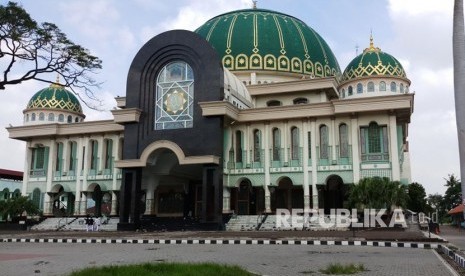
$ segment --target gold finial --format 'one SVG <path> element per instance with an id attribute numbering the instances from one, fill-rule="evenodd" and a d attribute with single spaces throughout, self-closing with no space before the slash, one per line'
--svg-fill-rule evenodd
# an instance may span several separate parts
<path id="1" fill-rule="evenodd" d="M 372 31 L 371 29 L 370 34 L 370 42 L 369 47 L 364 50 L 364 53 L 369 51 L 374 52 L 380 51 L 380 48 L 374 46 Z"/>
<path id="2" fill-rule="evenodd" d="M 257 0 L 253 0 L 252 3 L 253 1 L 253 9 L 257 9 Z"/>
<path id="3" fill-rule="evenodd" d="M 61 75 L 57 74 L 56 81 L 50 85 L 50 87 L 59 88 L 64 86 L 60 84 L 60 80 L 59 76 Z"/>

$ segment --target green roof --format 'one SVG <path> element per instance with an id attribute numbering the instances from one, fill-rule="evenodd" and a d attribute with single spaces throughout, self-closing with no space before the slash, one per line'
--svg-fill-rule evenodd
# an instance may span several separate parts
<path id="1" fill-rule="evenodd" d="M 51 86 L 43 89 L 36 93 L 30 100 L 27 105 L 27 109 L 60 109 L 64 110 L 78 113 L 82 114 L 82 108 L 79 101 L 73 93 L 65 89 L 62 85 L 52 84 Z"/>
<path id="2" fill-rule="evenodd" d="M 376 76 L 390 76 L 394 77 L 407 78 L 406 74 L 400 62 L 390 54 L 384 52 L 379 48 L 373 46 L 373 41 L 371 37 L 370 47 L 365 49 L 364 52 L 353 59 L 346 68 L 342 76 L 342 81 L 347 81 L 361 77 Z"/>
<path id="3" fill-rule="evenodd" d="M 244 9 L 222 14 L 209 20 L 195 31 L 204 38 L 216 49 L 222 60 L 223 66 L 231 71 L 250 70 L 264 70 L 286 72 L 302 74 L 318 77 L 340 76 L 340 68 L 336 58 L 328 45 L 320 35 L 300 20 L 294 17 L 274 11 L 259 9 Z"/>

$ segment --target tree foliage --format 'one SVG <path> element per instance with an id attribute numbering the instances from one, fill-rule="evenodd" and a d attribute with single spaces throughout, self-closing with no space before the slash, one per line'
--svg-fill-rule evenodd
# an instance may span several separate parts
<path id="1" fill-rule="evenodd" d="M 414 182 L 408 186 L 408 192 L 409 200 L 408 198 L 407 208 L 415 212 L 421 212 L 426 213 L 427 211 L 427 204 L 426 193 L 425 189 L 420 183 Z"/>
<path id="2" fill-rule="evenodd" d="M 447 187 L 443 200 L 444 200 L 444 206 L 446 209 L 448 211 L 460 204 L 462 203 L 461 182 L 454 174 L 450 174 L 448 179 L 446 178 L 446 182 L 445 186 Z"/>
<path id="3" fill-rule="evenodd" d="M 12 1 L 5 5 L 0 5 L 0 65 L 3 72 L 0 76 L 0 90 L 5 90 L 6 86 L 18 84 L 32 79 L 50 83 L 54 83 L 44 78 L 48 73 L 57 73 L 63 80 L 64 86 L 68 87 L 82 99 L 88 106 L 96 108 L 96 106 L 90 104 L 88 100 L 98 101 L 92 90 L 100 85 L 88 74 L 95 73 L 95 69 L 101 69 L 101 59 L 90 54 L 88 50 L 72 42 L 55 24 L 46 22 L 38 23 L 20 6 Z M 87 99 L 83 99 L 75 90 L 75 88 L 85 93 Z"/>
<path id="4" fill-rule="evenodd" d="M 406 187 L 397 181 L 391 181 L 385 177 L 375 177 L 371 178 L 365 178 L 360 180 L 358 184 L 354 185 L 350 191 L 349 198 L 349 202 L 351 206 L 360 210 L 368 208 L 377 209 L 387 208 L 390 212 L 393 206 L 405 207 L 407 202 L 408 197 Z"/>
<path id="5" fill-rule="evenodd" d="M 13 218 L 22 215 L 25 211 L 29 215 L 35 215 L 40 214 L 40 211 L 36 205 L 27 197 L 23 196 L 14 197 L 0 202 L 0 216 L 6 218 Z"/>

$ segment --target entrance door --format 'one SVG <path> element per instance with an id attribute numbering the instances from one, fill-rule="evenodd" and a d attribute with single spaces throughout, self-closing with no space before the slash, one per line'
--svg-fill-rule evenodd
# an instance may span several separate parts
<path id="1" fill-rule="evenodd" d="M 336 175 L 334 175 L 329 177 L 326 184 L 325 195 L 324 208 L 325 206 L 325 213 L 330 213 L 331 208 L 332 209 L 338 209 L 343 208 L 344 194 L 343 186 L 343 182 L 341 178 Z"/>
<path id="2" fill-rule="evenodd" d="M 249 182 L 247 181 L 242 181 L 239 186 L 238 192 L 237 203 L 237 214 L 240 215 L 249 215 L 250 213 L 250 207 L 249 209 L 250 200 L 251 186 Z"/>

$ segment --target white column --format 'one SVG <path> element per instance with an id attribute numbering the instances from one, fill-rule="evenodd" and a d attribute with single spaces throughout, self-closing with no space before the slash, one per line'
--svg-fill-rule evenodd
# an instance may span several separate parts
<path id="1" fill-rule="evenodd" d="M 80 209 L 80 215 L 86 215 L 87 207 L 87 194 L 86 192 L 82 192 L 80 204 L 79 203 Z"/>
<path id="2" fill-rule="evenodd" d="M 61 169 L 63 173 L 68 171 L 69 165 L 69 144 L 68 140 L 64 140 L 63 143 L 62 160 L 62 167 Z"/>
<path id="3" fill-rule="evenodd" d="M 288 120 L 284 121 L 284 125 L 282 133 L 283 141 L 282 145 L 284 148 L 284 163 L 288 163 L 289 162 L 288 155 L 288 135 L 289 131 L 288 126 Z"/>
<path id="4" fill-rule="evenodd" d="M 312 119 L 310 123 L 311 135 L 311 143 L 310 148 L 311 146 L 312 160 L 312 194 L 313 204 L 312 209 L 317 210 L 319 205 L 318 200 L 318 192 L 316 184 L 317 184 L 317 171 L 318 164 L 317 162 L 319 154 L 316 149 L 316 145 L 317 141 L 316 139 L 317 135 L 317 131 L 316 120 Z"/>
<path id="5" fill-rule="evenodd" d="M 356 116 L 352 116 L 351 119 L 351 123 L 350 127 L 351 131 L 352 156 L 353 184 L 358 183 L 360 179 L 360 151 L 359 147 L 360 143 L 358 135 L 359 133 L 358 119 Z"/>
<path id="6" fill-rule="evenodd" d="M 147 215 L 153 215 L 154 213 L 154 208 L 155 196 L 154 198 L 155 191 L 155 187 L 158 185 L 160 178 L 156 176 L 152 173 L 148 178 L 147 188 L 146 193 L 146 209 L 144 214 Z"/>
<path id="7" fill-rule="evenodd" d="M 252 139 L 250 133 L 250 123 L 247 123 L 246 126 L 245 136 L 243 140 L 244 140 L 244 151 L 246 152 L 246 156 L 245 160 L 246 164 L 251 164 L 251 160 L 250 155 L 251 149 L 250 144 L 252 144 L 254 143 L 249 140 Z"/>
<path id="8" fill-rule="evenodd" d="M 117 194 L 113 191 L 111 192 L 112 198 L 111 211 L 110 215 L 112 216 L 116 216 L 117 214 L 117 207 L 118 201 Z"/>
<path id="9" fill-rule="evenodd" d="M 223 186 L 223 213 L 229 213 L 231 212 L 230 207 L 230 191 L 228 187 L 227 186 Z"/>
<path id="10" fill-rule="evenodd" d="M 329 136 L 330 134 L 331 148 L 331 164 L 333 164 L 332 162 L 337 160 L 336 153 L 336 130 L 335 117 L 331 118 L 331 126 Z"/>
<path id="11" fill-rule="evenodd" d="M 24 168 L 23 175 L 22 192 L 22 196 L 26 196 L 27 194 L 27 190 L 29 179 L 30 171 L 32 160 L 32 155 L 31 142 L 27 142 L 26 145 L 26 150 Z"/>
<path id="12" fill-rule="evenodd" d="M 50 144 L 48 154 L 48 160 L 46 177 L 46 192 L 51 192 L 51 188 L 53 179 L 53 175 L 55 160 L 56 142 L 53 138 L 53 140 L 50 140 Z M 52 206 L 53 202 L 51 202 L 51 197 L 46 193 L 44 199 L 44 200 L 47 205 L 44 211 L 44 215 L 52 215 Z"/>
<path id="13" fill-rule="evenodd" d="M 309 157 L 308 152 L 309 147 L 308 142 L 308 121 L 303 119 L 302 124 L 302 133 L 301 137 L 303 137 L 303 141 L 302 146 L 303 144 L 302 152 L 303 150 L 302 158 L 303 158 L 302 162 L 303 172 L 303 182 L 304 202 L 304 211 L 307 212 L 309 211 L 310 203 L 309 179 L 308 166 L 308 161 Z"/>
<path id="14" fill-rule="evenodd" d="M 270 191 L 268 186 L 270 185 L 270 159 L 271 161 L 270 154 L 270 126 L 269 122 L 265 123 L 263 139 L 264 149 L 264 173 L 265 173 L 264 177 L 265 181 L 264 185 L 265 199 L 265 212 L 267 213 L 271 213 L 271 204 Z"/>
<path id="15" fill-rule="evenodd" d="M 400 181 L 400 171 L 399 154 L 399 150 L 397 138 L 397 125 L 396 118 L 395 114 L 391 114 L 389 117 L 389 132 L 390 155 L 392 170 L 392 180 L 395 181 Z"/>
<path id="16" fill-rule="evenodd" d="M 119 147 L 121 146 L 120 143 L 119 135 L 115 135 L 112 139 L 113 142 L 112 155 L 114 161 L 113 164 L 113 170 L 112 175 L 113 173 L 112 182 L 112 190 L 119 190 L 122 182 L 117 180 L 119 169 L 114 166 L 115 162 L 119 160 Z M 113 199 L 114 198 L 113 196 L 112 201 L 117 199 Z"/>

